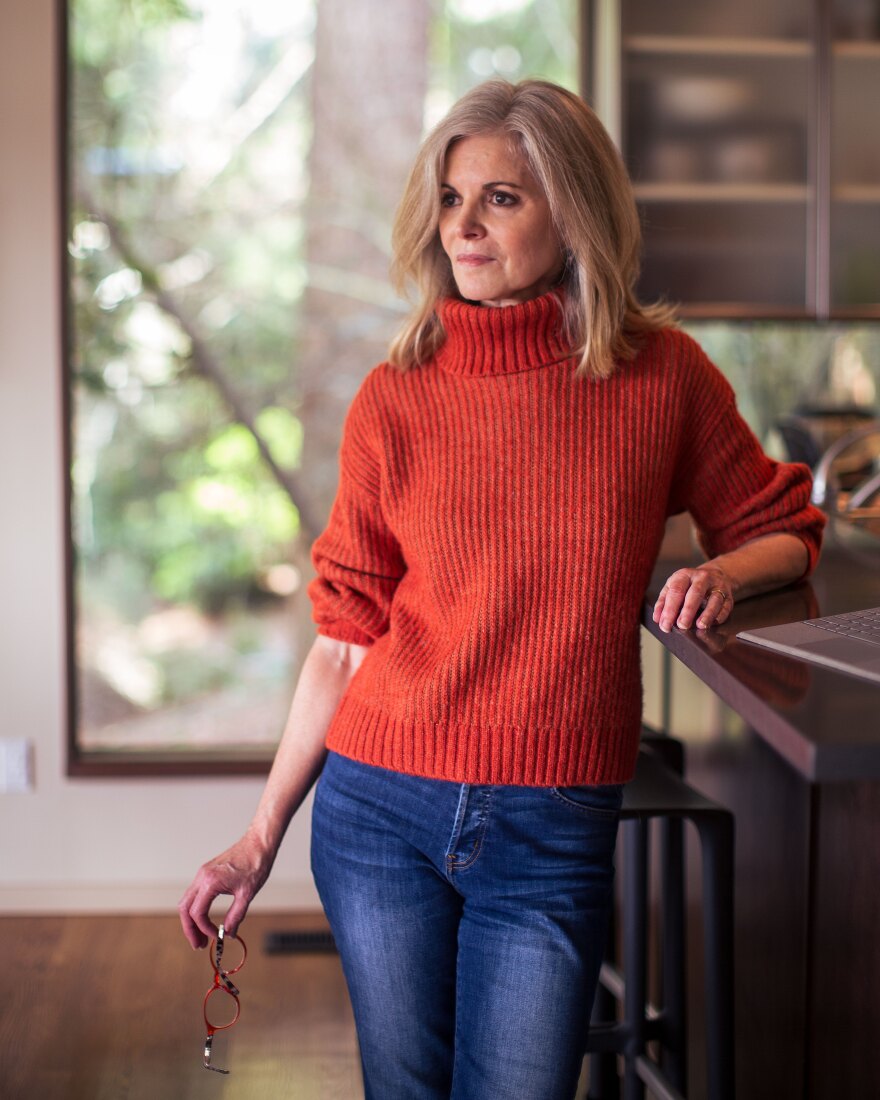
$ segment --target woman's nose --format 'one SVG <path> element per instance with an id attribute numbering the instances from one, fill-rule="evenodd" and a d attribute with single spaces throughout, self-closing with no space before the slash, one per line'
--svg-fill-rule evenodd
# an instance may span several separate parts
<path id="1" fill-rule="evenodd" d="M 456 231 L 459 236 L 470 239 L 481 236 L 484 231 L 481 220 L 478 215 L 478 210 L 473 204 L 463 204 L 459 209 L 459 215 L 456 226 Z"/>

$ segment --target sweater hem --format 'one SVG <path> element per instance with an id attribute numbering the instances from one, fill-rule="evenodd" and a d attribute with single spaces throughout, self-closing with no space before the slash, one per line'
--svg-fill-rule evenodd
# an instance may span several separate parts
<path id="1" fill-rule="evenodd" d="M 361 700 L 345 696 L 327 732 L 326 748 L 364 764 L 378 766 L 405 774 L 462 783 L 551 787 L 627 783 L 634 775 L 641 727 L 640 717 L 612 729 L 607 726 L 549 727 L 481 727 L 448 722 L 430 722 L 416 719 L 402 720 L 368 706 Z"/>

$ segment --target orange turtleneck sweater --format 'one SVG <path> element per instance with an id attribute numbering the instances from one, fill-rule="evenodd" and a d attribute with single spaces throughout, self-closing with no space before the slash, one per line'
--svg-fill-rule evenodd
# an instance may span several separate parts
<path id="1" fill-rule="evenodd" d="M 313 546 L 317 576 L 309 588 L 319 633 L 370 648 L 331 722 L 326 745 L 344 756 L 407 773 L 470 783 L 569 785 L 627 781 L 635 768 L 641 717 L 639 613 L 669 514 L 690 510 L 710 556 L 762 535 L 783 530 L 802 537 L 814 566 L 824 518 L 809 504 L 810 476 L 806 466 L 778 464 L 766 457 L 736 408 L 731 387 L 693 340 L 675 329 L 649 335 L 637 357 L 602 382 L 578 378 L 562 337 L 557 299 L 551 295 L 499 310 L 448 299 L 440 308 L 447 339 L 430 363 L 404 371 L 384 363 L 367 375 L 348 413 L 340 453 L 340 485 L 327 528 Z"/>

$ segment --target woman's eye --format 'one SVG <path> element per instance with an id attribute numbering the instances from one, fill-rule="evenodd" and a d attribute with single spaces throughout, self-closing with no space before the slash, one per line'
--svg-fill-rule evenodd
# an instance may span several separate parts
<path id="1" fill-rule="evenodd" d="M 441 207 L 450 207 L 455 205 L 456 197 L 454 193 L 450 192 L 442 192 L 440 202 Z"/>
<path id="2" fill-rule="evenodd" d="M 490 196 L 490 200 L 493 205 L 506 206 L 515 204 L 517 200 L 515 196 L 509 193 L 498 191 L 493 191 Z"/>

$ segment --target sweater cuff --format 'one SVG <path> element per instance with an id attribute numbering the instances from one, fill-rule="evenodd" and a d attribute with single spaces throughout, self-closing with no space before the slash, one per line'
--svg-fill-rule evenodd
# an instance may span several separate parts
<path id="1" fill-rule="evenodd" d="M 370 635 L 345 620 L 334 620 L 320 623 L 317 627 L 318 634 L 340 642 L 368 647 L 372 645 L 375 639 Z"/>

